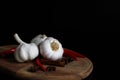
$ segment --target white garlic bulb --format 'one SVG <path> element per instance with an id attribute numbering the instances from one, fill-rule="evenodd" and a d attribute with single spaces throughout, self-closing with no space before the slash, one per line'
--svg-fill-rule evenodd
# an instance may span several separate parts
<path id="1" fill-rule="evenodd" d="M 36 44 L 34 43 L 29 43 L 29 44 L 24 42 L 19 38 L 18 34 L 14 34 L 14 36 L 16 40 L 20 45 L 16 48 L 14 55 L 15 59 L 19 62 L 23 62 L 35 59 L 39 54 L 39 50 Z"/>
<path id="2" fill-rule="evenodd" d="M 40 53 L 44 58 L 55 61 L 56 60 L 58 60 L 62 58 L 63 54 L 64 51 L 60 42 L 56 39 L 52 37 L 48 37 L 42 42 L 41 43 L 39 49 L 40 49 Z"/>
<path id="3" fill-rule="evenodd" d="M 34 38 L 31 40 L 31 42 L 36 44 L 37 45 L 38 45 L 47 38 L 47 36 L 43 34 L 44 35 L 39 34 L 41 35 L 38 35 Z"/>

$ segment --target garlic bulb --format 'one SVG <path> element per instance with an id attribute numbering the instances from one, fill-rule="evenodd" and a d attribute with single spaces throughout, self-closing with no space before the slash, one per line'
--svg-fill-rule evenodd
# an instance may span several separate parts
<path id="1" fill-rule="evenodd" d="M 47 38 L 47 36 L 43 34 L 42 36 L 41 34 L 37 36 L 31 40 L 31 42 L 36 44 L 37 45 L 38 45 Z"/>
<path id="2" fill-rule="evenodd" d="M 23 62 L 35 59 L 38 55 L 39 53 L 39 51 L 37 45 L 34 43 L 29 43 L 29 44 L 24 42 L 19 38 L 18 34 L 14 34 L 14 36 L 16 40 L 20 45 L 16 48 L 14 55 L 15 59 L 19 62 Z"/>
<path id="3" fill-rule="evenodd" d="M 55 61 L 56 60 L 58 60 L 62 58 L 63 52 L 64 51 L 61 44 L 58 40 L 53 38 L 54 37 L 48 37 L 42 42 L 41 43 L 39 49 L 40 49 L 40 53 L 44 58 Z"/>

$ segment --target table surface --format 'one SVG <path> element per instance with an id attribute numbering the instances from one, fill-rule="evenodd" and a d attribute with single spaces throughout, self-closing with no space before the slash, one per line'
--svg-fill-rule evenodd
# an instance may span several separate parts
<path id="1" fill-rule="evenodd" d="M 72 70 L 73 72 L 75 71 L 76 72 L 76 69 L 78 69 L 79 68 L 80 69 L 80 72 L 78 71 L 78 74 L 80 74 L 80 76 L 82 76 L 82 77 L 87 77 L 85 75 L 89 75 L 91 72 L 92 71 L 92 64 L 91 61 L 87 57 L 84 57 L 84 58 L 79 58 L 81 60 L 76 62 L 73 62 L 70 64 L 67 65 L 66 67 L 64 67 L 65 70 L 63 71 L 64 74 L 64 71 L 66 71 L 67 69 L 66 70 L 67 66 L 68 66 L 69 69 L 69 66 L 68 65 L 72 66 L 70 67 L 70 70 Z M 4 67 L 5 69 L 4 72 L 11 71 L 11 73 L 17 70 L 17 72 L 20 70 L 18 68 L 16 69 L 16 67 L 18 64 L 16 63 L 11 64 L 11 62 L 8 62 L 6 59 L 3 58 L 3 59 L 1 59 L 1 63 L 4 62 L 5 64 L 1 64 L 1 66 L 4 66 L 0 68 L 3 68 Z M 14 45 L 9 45 L 9 46 L 3 46 L 1 47 L 1 52 L 2 50 L 10 48 L 12 46 L 13 47 Z M 76 68 L 75 69 L 71 68 L 71 67 L 75 67 L 75 65 L 78 65 L 79 64 L 79 66 L 78 67 L 76 66 Z M 58 68 L 60 71 L 63 70 L 63 68 L 61 69 L 61 68 Z M 13 65 L 13 67 L 11 69 L 9 65 L 11 65 L 12 66 Z M 25 67 L 25 63 L 23 63 L 23 67 Z M 9 74 L 8 75 L 6 74 L 9 77 L 10 75 Z M 22 63 L 20 68 L 22 67 Z M 15 67 L 15 69 L 13 69 L 13 67 Z M 44 73 L 40 73 L 40 74 L 44 74 Z M 13 58 L 10 58 L 10 59 L 13 59 Z M 23 72 L 26 72 L 26 71 L 23 71 Z M 8 66 L 6 66 L 8 64 Z M 56 76 L 53 74 L 54 76 Z M 14 77 L 12 77 L 13 79 Z M 82 63 L 82 66 L 81 66 Z M 81 67 L 84 66 L 84 67 Z M 86 78 L 86 79 L 88 79 Z M 16 46 L 16 45 L 15 45 Z M 8 58 L 7 59 L 8 59 Z M 31 64 L 31 63 L 30 63 Z M 26 66 L 27 66 L 27 65 Z M 21 70 L 21 69 L 20 69 Z M 69 71 L 68 71 L 69 72 Z M 36 73 L 35 73 L 36 74 Z M 13 74 L 14 75 L 14 74 Z M 17 75 L 17 74 L 16 74 Z M 46 74 L 45 74 L 46 75 Z M 19 76 L 19 75 L 18 75 Z M 67 76 L 67 75 L 66 75 Z M 37 76 L 36 76 L 37 77 Z M 5 77 L 6 78 L 6 77 Z M 29 78 L 29 77 L 28 78 Z"/>
<path id="2" fill-rule="evenodd" d="M 1 74 L 0 78 L 4 80 L 9 80 L 10 79 L 15 80 L 19 80 L 17 79 L 16 78 L 6 74 L 2 72 L 0 72 L 0 76 Z M 95 77 L 95 72 L 93 71 L 88 77 L 83 80 L 95 80 L 96 76 Z"/>

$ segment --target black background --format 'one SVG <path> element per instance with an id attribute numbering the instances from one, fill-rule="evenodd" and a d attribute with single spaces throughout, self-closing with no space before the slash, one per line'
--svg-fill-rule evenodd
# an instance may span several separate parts
<path id="1" fill-rule="evenodd" d="M 92 73 L 86 80 L 96 80 L 96 70 L 97 64 L 96 62 L 99 56 L 103 58 L 99 60 L 102 60 L 104 59 L 106 53 L 112 53 L 115 49 L 117 52 L 117 48 L 115 46 L 119 41 L 119 37 L 118 39 L 119 34 L 116 32 L 119 32 L 118 25 L 119 27 L 119 13 L 118 2 L 102 2 L 96 1 L 96 10 L 95 8 L 95 3 L 89 2 L 85 2 L 71 1 L 67 2 L 63 1 L 51 1 L 47 2 L 47 1 L 36 2 L 32 2 L 28 1 L 30 2 L 4 2 L 2 6 L 1 5 L 1 9 L 0 36 L 0 46 L 4 45 L 13 44 L 17 44 L 13 37 L 14 33 L 18 33 L 22 40 L 29 43 L 32 38 L 39 34 L 46 34 L 47 36 L 51 36 L 56 38 L 62 43 L 64 48 L 65 47 L 71 49 L 75 51 L 80 52 L 86 56 L 92 61 L 94 65 L 94 69 Z M 11 76 L 7 75 L 7 77 L 3 77 L 7 74 L 0 73 L 2 79 L 8 79 L 12 78 L 13 79 Z M 108 51 L 111 50 L 110 52 Z"/>

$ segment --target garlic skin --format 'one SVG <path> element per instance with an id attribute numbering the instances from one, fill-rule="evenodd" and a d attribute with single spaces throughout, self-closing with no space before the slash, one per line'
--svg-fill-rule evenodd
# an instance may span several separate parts
<path id="1" fill-rule="evenodd" d="M 34 44 L 38 45 L 47 38 L 47 36 L 43 34 L 43 35 L 40 34 L 38 35 L 30 41 L 32 42 L 30 43 L 36 43 Z"/>
<path id="2" fill-rule="evenodd" d="M 18 34 L 14 34 L 14 36 L 16 40 L 20 45 L 16 48 L 14 55 L 15 58 L 17 62 L 23 62 L 35 59 L 39 54 L 39 51 L 37 45 L 34 43 L 29 43 L 29 44 L 24 42 L 19 38 Z"/>
<path id="3" fill-rule="evenodd" d="M 47 37 L 42 43 L 41 41 L 40 47 L 39 45 L 40 53 L 44 58 L 54 61 L 58 60 L 62 58 L 63 54 L 64 51 L 60 42 L 56 39 L 52 37 Z"/>

